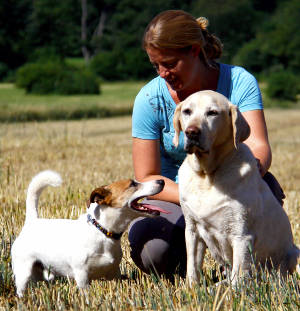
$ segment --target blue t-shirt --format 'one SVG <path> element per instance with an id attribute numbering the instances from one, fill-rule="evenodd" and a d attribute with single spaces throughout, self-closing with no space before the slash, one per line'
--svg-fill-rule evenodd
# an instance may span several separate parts
<path id="1" fill-rule="evenodd" d="M 169 92 L 166 83 L 164 79 L 159 76 L 151 81 L 140 90 L 135 100 L 132 118 L 132 136 L 136 138 L 153 140 L 160 139 L 161 169 L 161 175 L 169 178 L 177 182 L 177 176 L 178 170 L 186 155 L 184 149 L 183 132 L 180 133 L 178 148 L 174 146 L 172 141 L 175 133 L 173 126 L 173 117 L 176 105 Z M 241 112 L 252 110 L 263 109 L 261 94 L 258 84 L 254 76 L 241 67 L 223 64 L 219 64 L 220 72 L 218 82 L 217 91 L 225 96 L 234 104 L 238 107 Z"/>

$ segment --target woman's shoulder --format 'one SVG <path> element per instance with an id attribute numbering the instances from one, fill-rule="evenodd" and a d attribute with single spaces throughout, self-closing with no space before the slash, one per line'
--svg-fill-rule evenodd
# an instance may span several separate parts
<path id="1" fill-rule="evenodd" d="M 155 95 L 160 92 L 161 92 L 162 86 L 162 78 L 159 76 L 158 76 L 154 78 L 141 88 L 137 96 L 138 97 L 142 97 L 146 96 L 147 97 Z"/>
<path id="2" fill-rule="evenodd" d="M 252 74 L 243 67 L 237 65 L 233 65 L 220 63 L 220 70 L 226 73 L 230 74 L 231 80 L 234 81 L 240 79 L 255 79 L 254 75 Z"/>
<path id="3" fill-rule="evenodd" d="M 257 109 L 261 109 L 263 108 L 261 95 L 258 83 L 255 77 L 243 67 L 234 65 L 220 64 L 220 70 L 223 70 L 223 76 L 230 80 L 230 87 L 228 91 L 228 97 L 232 102 L 238 106 L 241 111 L 244 111 Z"/>

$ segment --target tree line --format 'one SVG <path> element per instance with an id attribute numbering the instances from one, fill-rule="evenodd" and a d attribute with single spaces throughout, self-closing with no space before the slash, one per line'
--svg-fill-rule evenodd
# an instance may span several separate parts
<path id="1" fill-rule="evenodd" d="M 5 0 L 0 2 L 0 80 L 14 79 L 16 70 L 25 64 L 39 62 L 62 61 L 71 57 L 84 59 L 86 64 L 98 76 L 106 80 L 147 79 L 154 75 L 153 69 L 149 63 L 146 54 L 141 48 L 141 41 L 145 27 L 154 16 L 163 10 L 172 9 L 184 9 L 196 17 L 203 16 L 207 17 L 210 23 L 209 30 L 220 38 L 224 45 L 224 52 L 220 61 L 243 66 L 252 72 L 260 76 L 269 76 L 275 73 L 287 73 L 295 78 L 300 74 L 300 37 L 298 33 L 300 26 L 300 0 L 216 0 L 212 1 L 196 0 L 151 0 L 66 0 L 62 1 L 50 0 Z"/>

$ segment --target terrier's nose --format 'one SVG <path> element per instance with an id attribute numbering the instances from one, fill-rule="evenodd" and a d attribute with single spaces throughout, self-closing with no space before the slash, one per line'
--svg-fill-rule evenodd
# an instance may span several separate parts
<path id="1" fill-rule="evenodd" d="M 161 185 L 164 186 L 165 185 L 165 181 L 161 179 L 157 180 L 156 179 L 156 183 Z"/>

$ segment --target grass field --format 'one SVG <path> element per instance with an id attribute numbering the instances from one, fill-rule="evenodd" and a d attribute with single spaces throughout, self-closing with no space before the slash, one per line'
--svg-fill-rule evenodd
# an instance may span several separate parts
<path id="1" fill-rule="evenodd" d="M 37 121 L 60 120 L 72 120 L 109 117 L 124 115 L 130 115 L 132 110 L 134 99 L 139 90 L 144 84 L 144 82 L 126 81 L 121 82 L 103 82 L 101 85 L 101 95 L 40 95 L 26 94 L 24 90 L 16 87 L 10 83 L 0 83 L 0 122 L 14 122 Z M 263 94 L 265 107 L 289 107 L 300 108 L 300 99 L 296 102 L 281 101 L 268 98 L 265 93 L 266 84 L 262 83 L 260 85 Z"/>
<path id="2" fill-rule="evenodd" d="M 89 289 L 89 305 L 82 297 L 72 280 L 59 279 L 49 284 L 44 282 L 31 284 L 23 299 L 16 298 L 10 263 L 10 246 L 16 235 L 20 232 L 25 216 L 25 199 L 26 189 L 32 177 L 41 170 L 50 169 L 58 171 L 64 179 L 63 185 L 59 188 L 45 190 L 40 200 L 39 209 L 42 217 L 61 218 L 75 218 L 85 211 L 85 203 L 91 191 L 96 187 L 122 178 L 133 177 L 131 158 L 131 130 L 130 117 L 124 117 L 75 121 L 17 123 L 13 124 L 5 123 L 0 124 L 0 159 L 1 165 L 0 186 L 0 228 L 1 240 L 0 253 L 1 257 L 0 268 L 0 310 L 299 310 L 299 276 L 295 275 L 282 285 L 276 275 L 266 274 L 260 284 L 255 280 L 245 281 L 237 291 L 225 286 L 215 287 L 212 281 L 211 270 L 217 267 L 208 255 L 205 261 L 202 283 L 190 290 L 186 285 L 184 280 L 176 275 L 173 284 L 163 278 L 159 279 L 141 273 L 131 261 L 126 233 L 122 239 L 124 255 L 121 265 L 122 274 L 128 278 L 121 281 L 93 281 Z M 290 218 L 296 244 L 300 244 L 300 110 L 266 110 L 266 116 L 273 153 L 273 163 L 271 169 L 280 182 L 286 194 L 285 209 Z"/>
<path id="3" fill-rule="evenodd" d="M 142 82 L 112 82 L 101 84 L 101 95 L 40 95 L 26 94 L 24 90 L 16 87 L 13 83 L 0 84 L 0 122 L 17 122 L 37 120 L 37 121 L 54 120 L 70 120 L 86 118 L 96 118 L 112 116 L 127 115 L 131 113 L 134 99 L 139 90 L 144 83 Z"/>

